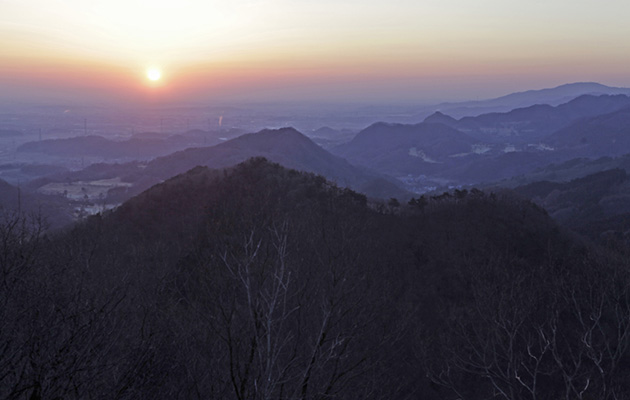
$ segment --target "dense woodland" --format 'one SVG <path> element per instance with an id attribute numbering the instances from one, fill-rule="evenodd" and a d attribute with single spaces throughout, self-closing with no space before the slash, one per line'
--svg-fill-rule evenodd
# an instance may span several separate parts
<path id="1" fill-rule="evenodd" d="M 15 399 L 483 399 L 630 399 L 630 277 L 627 258 L 615 250 L 598 246 L 557 225 L 541 207 L 507 192 L 457 191 L 439 196 L 413 199 L 409 202 L 370 203 L 364 195 L 333 185 L 320 176 L 289 170 L 257 157 L 225 171 L 198 167 L 158 185 L 103 215 L 98 215 L 59 233 L 47 233 L 41 217 L 5 212 L 0 223 L 0 398 Z"/>

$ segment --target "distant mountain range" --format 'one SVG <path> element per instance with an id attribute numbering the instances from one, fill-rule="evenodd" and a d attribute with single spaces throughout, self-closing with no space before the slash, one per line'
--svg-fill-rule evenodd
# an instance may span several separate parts
<path id="1" fill-rule="evenodd" d="M 255 133 L 247 134 L 212 147 L 188 149 L 155 159 L 147 165 L 144 173 L 165 178 L 184 172 L 196 166 L 206 166 L 210 168 L 223 168 L 232 166 L 253 157 L 263 157 L 289 168 L 320 174 L 342 186 L 347 186 L 373 197 L 407 197 L 411 194 L 404 192 L 393 178 L 388 179 L 381 175 L 352 165 L 344 159 L 335 156 L 318 146 L 303 134 L 292 128 L 282 128 L 275 130 L 265 130 Z"/>
<path id="2" fill-rule="evenodd" d="M 464 117 L 458 120 L 442 113 L 438 112 L 426 118 L 425 122 L 441 123 L 453 127 L 474 137 L 478 140 L 495 143 L 511 142 L 516 143 L 531 143 L 542 139 L 556 131 L 578 120 L 616 111 L 630 106 L 630 97 L 623 95 L 582 95 L 572 100 L 556 107 L 546 104 L 538 104 L 523 108 L 518 108 L 508 112 L 483 114 L 475 117 Z"/>
<path id="3" fill-rule="evenodd" d="M 428 107 L 422 107 L 416 114 L 417 118 L 422 119 L 437 111 L 447 114 L 455 118 L 461 118 L 467 116 L 476 116 L 487 113 L 500 112 L 507 112 L 517 108 L 527 107 L 538 104 L 545 104 L 553 106 L 568 102 L 573 99 L 582 95 L 615 95 L 619 94 L 630 95 L 630 88 L 612 87 L 593 82 L 580 82 L 565 84 L 557 87 L 513 93 L 500 97 L 486 100 L 444 103 Z"/>
<path id="4" fill-rule="evenodd" d="M 157 158 L 147 163 L 105 164 L 95 164 L 81 171 L 58 174 L 33 182 L 30 186 L 35 188 L 54 182 L 92 181 L 110 179 L 119 179 L 133 185 L 129 188 L 112 190 L 108 196 L 111 203 L 123 201 L 159 182 L 198 166 L 219 169 L 230 167 L 253 157 L 263 157 L 286 167 L 319 174 L 343 187 L 350 187 L 374 198 L 386 198 L 395 197 L 406 200 L 412 194 L 403 189 L 403 185 L 395 179 L 367 169 L 355 166 L 340 157 L 335 156 L 318 146 L 305 136 L 293 128 L 284 128 L 275 130 L 265 130 L 255 133 L 247 134 L 211 147 L 190 148 Z"/>
<path id="5" fill-rule="evenodd" d="M 457 119 L 440 112 L 434 113 L 419 124 L 406 124 L 376 123 L 358 133 L 354 139 L 331 150 L 334 154 L 347 158 L 350 162 L 396 176 L 404 180 L 443 180 L 444 185 L 472 184 L 512 178 L 552 163 L 558 163 L 578 157 L 618 156 L 630 152 L 630 97 L 622 94 L 614 95 L 582 95 L 566 103 L 555 106 L 544 104 L 533 105 L 503 113 L 492 113 Z M 407 182 L 416 190 L 425 190 L 423 185 Z"/>
<path id="6" fill-rule="evenodd" d="M 552 146 L 570 151 L 577 157 L 619 156 L 630 152 L 630 106 L 618 111 L 583 119 L 559 130 L 546 138 L 545 142 Z"/>
<path id="7" fill-rule="evenodd" d="M 252 157 L 262 157 L 287 167 L 319 174 L 336 183 L 378 198 L 409 198 L 409 191 L 422 192 L 440 187 L 486 183 L 527 175 L 550 164 L 559 164 L 577 157 L 619 156 L 630 152 L 630 89 L 610 87 L 594 83 L 575 83 L 548 89 L 523 92 L 479 102 L 448 103 L 419 123 L 412 124 L 377 122 L 358 132 L 324 126 L 309 132 L 310 138 L 292 128 L 268 129 L 240 136 L 241 131 L 208 132 L 197 130 L 169 136 L 153 132 L 140 133 L 125 141 L 114 141 L 97 135 L 26 143 L 19 147 L 19 151 L 46 154 L 62 157 L 100 157 L 103 161 L 118 162 L 137 159 L 146 161 L 113 166 L 105 164 L 90 167 L 80 172 L 64 172 L 33 183 L 34 187 L 52 182 L 89 181 L 120 178 L 125 185 L 116 187 L 116 203 L 156 183 L 198 166 L 220 169 L 233 166 Z M 469 110 L 510 109 L 506 112 L 494 112 L 462 117 L 458 113 L 462 106 Z"/>
<path id="8" fill-rule="evenodd" d="M 335 154 L 346 158 L 351 162 L 379 170 L 397 176 L 409 174 L 429 173 L 436 172 L 443 169 L 453 161 L 452 155 L 470 153 L 473 148 L 479 141 L 462 132 L 443 124 L 423 123 L 411 125 L 380 123 L 376 123 L 358 133 L 353 140 L 330 150 Z"/>
<path id="9" fill-rule="evenodd" d="M 441 123 L 424 122 L 419 124 L 410 125 L 377 123 L 358 133 L 354 140 L 330 150 L 335 154 L 348 159 L 352 163 L 368 167 L 397 177 L 406 182 L 415 191 L 425 191 L 433 187 L 494 181 L 507 178 L 527 172 L 537 167 L 557 161 L 558 154 L 543 148 L 524 146 L 517 147 L 506 143 L 490 143 L 481 141 L 459 130 Z"/>
<path id="10" fill-rule="evenodd" d="M 133 138 L 129 140 L 121 141 L 114 141 L 101 136 L 92 135 L 88 136 L 81 136 L 64 139 L 50 139 L 39 141 L 26 143 L 18 147 L 19 152 L 41 153 L 63 157 L 75 157 L 80 156 L 110 158 L 140 158 L 153 157 L 160 154 L 167 154 L 169 151 L 169 144 L 163 140 L 157 139 Z"/>
<path id="11" fill-rule="evenodd" d="M 128 140 L 114 140 L 97 135 L 79 136 L 61 139 L 50 139 L 28 142 L 18 147 L 18 152 L 38 153 L 62 157 L 99 157 L 105 159 L 151 159 L 155 157 L 169 154 L 177 150 L 195 146 L 209 146 L 221 143 L 229 138 L 235 137 L 243 133 L 236 131 L 227 131 L 211 132 L 199 130 L 190 130 L 182 134 L 172 135 L 167 135 L 155 132 L 141 132 L 134 135 Z"/>

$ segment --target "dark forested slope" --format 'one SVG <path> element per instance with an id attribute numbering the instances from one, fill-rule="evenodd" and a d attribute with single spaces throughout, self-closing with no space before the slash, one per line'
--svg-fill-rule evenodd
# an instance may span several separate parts
<path id="1" fill-rule="evenodd" d="M 616 247 L 630 248 L 630 180 L 626 171 L 616 168 L 599 172 L 566 182 L 539 181 L 517 187 L 515 191 L 545 208 L 553 218 L 562 224 L 582 234 L 602 243 L 608 242 Z"/>
<path id="2" fill-rule="evenodd" d="M 58 196 L 50 196 L 35 192 L 26 187 L 13 186 L 5 181 L 0 179 L 0 212 L 7 214 L 17 214 L 21 213 L 36 218 L 41 218 L 45 220 L 47 226 L 54 228 L 58 228 L 73 222 L 73 217 L 71 211 L 68 206 L 68 201 Z"/>
<path id="3" fill-rule="evenodd" d="M 557 226 L 539 207 L 508 195 L 464 191 L 375 208 L 363 195 L 333 185 L 320 176 L 291 170 L 258 158 L 218 172 L 201 166 L 157 185 L 108 214 L 95 217 L 55 237 L 42 237 L 26 227 L 1 230 L 3 285 L 0 290 L 2 320 L 1 341 L 7 350 L 0 354 L 0 398 L 309 399 L 487 399 L 502 391 L 512 398 L 572 398 L 577 387 L 598 399 L 626 398 L 627 392 L 630 281 L 620 261 L 592 249 Z"/>

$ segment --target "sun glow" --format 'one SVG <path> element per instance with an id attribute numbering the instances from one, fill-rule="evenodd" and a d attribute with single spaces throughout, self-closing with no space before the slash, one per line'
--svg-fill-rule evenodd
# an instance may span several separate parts
<path id="1" fill-rule="evenodd" d="M 156 68 L 151 68 L 147 70 L 147 78 L 151 81 L 156 81 L 160 80 L 162 75 L 160 70 Z"/>

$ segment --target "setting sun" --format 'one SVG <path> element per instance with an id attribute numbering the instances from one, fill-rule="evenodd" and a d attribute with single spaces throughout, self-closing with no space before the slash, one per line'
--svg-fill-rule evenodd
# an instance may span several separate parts
<path id="1" fill-rule="evenodd" d="M 148 70 L 147 71 L 147 78 L 152 81 L 158 81 L 161 77 L 161 71 L 157 69 L 153 68 L 152 68 Z"/>

